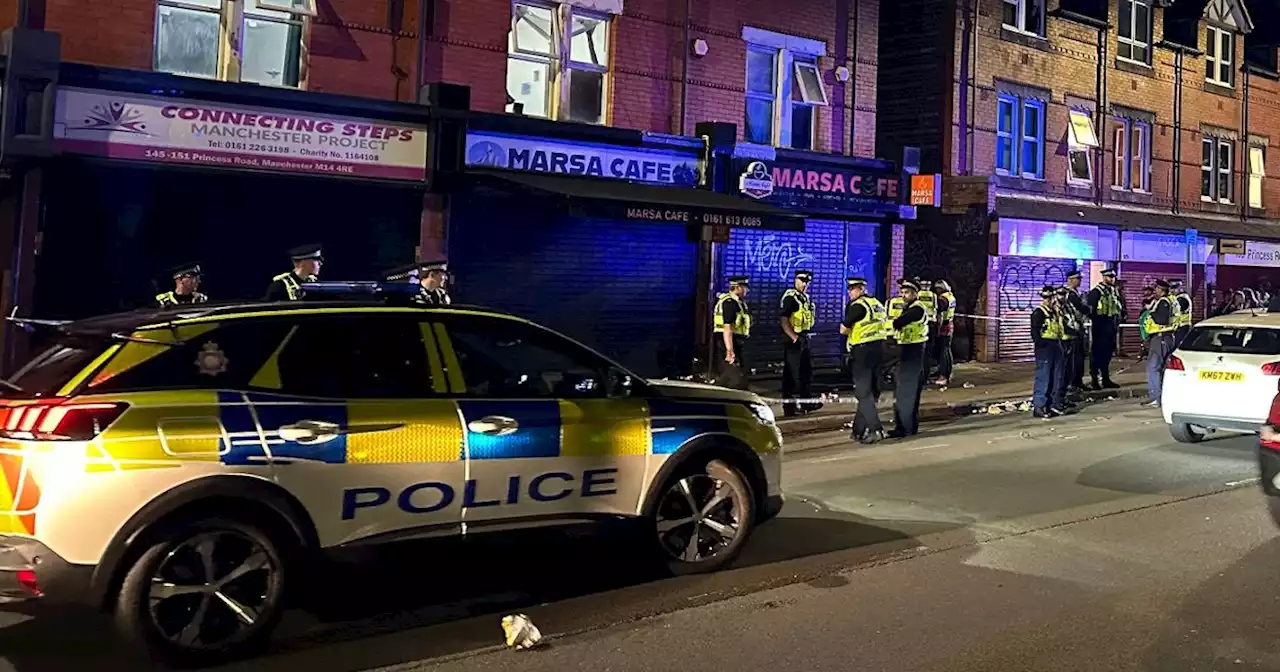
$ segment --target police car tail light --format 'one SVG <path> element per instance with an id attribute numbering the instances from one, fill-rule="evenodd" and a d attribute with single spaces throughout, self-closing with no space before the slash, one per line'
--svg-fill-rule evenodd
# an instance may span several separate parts
<path id="1" fill-rule="evenodd" d="M 1172 371 L 1185 371 L 1185 367 L 1183 362 L 1179 357 L 1170 355 L 1164 369 Z"/>
<path id="2" fill-rule="evenodd" d="M 0 410 L 0 437 L 14 439 L 83 441 L 95 438 L 121 415 L 129 406 L 124 403 L 59 403 L 12 406 Z"/>
<path id="3" fill-rule="evenodd" d="M 1262 365 L 1262 371 L 1263 375 L 1272 376 L 1280 376 L 1280 362 L 1273 362 Z"/>

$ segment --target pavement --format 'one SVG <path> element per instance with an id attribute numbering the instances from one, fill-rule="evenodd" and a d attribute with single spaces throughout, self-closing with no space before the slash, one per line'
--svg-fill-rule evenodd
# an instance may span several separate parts
<path id="1" fill-rule="evenodd" d="M 1031 399 L 1034 376 L 1034 363 L 989 363 L 968 362 L 956 364 L 949 386 L 927 385 L 921 399 L 921 421 L 942 421 L 988 411 L 989 407 L 999 404 L 1018 403 Z M 770 401 L 784 434 L 790 436 L 841 429 L 852 419 L 857 407 L 852 398 L 851 386 L 828 372 L 815 377 L 814 395 L 837 395 L 838 401 L 826 403 L 820 410 L 798 417 L 786 418 L 782 416 L 780 380 L 753 381 L 750 389 Z M 1146 362 L 1129 359 L 1117 359 L 1112 362 L 1113 381 L 1120 385 L 1120 389 L 1089 391 L 1084 395 L 1087 400 L 1096 401 L 1112 398 L 1145 398 L 1147 390 L 1145 368 Z M 893 395 L 891 390 L 884 393 L 878 405 L 882 419 L 887 425 L 893 416 Z"/>
<path id="2" fill-rule="evenodd" d="M 270 655 L 223 668 L 245 672 L 305 669 L 341 670 L 554 671 L 582 669 L 900 670 L 975 671 L 1008 670 L 1279 670 L 1273 630 L 1280 617 L 1275 567 L 1280 565 L 1280 542 L 1257 489 L 1256 438 L 1230 434 L 1193 445 L 1173 443 L 1156 410 L 1123 399 L 1084 405 L 1079 414 L 1045 422 L 1024 415 L 970 415 L 927 424 L 920 436 L 868 446 L 851 444 L 842 430 L 791 436 L 782 474 L 789 501 L 779 518 L 759 527 L 734 568 L 709 576 L 662 578 L 638 562 L 635 542 L 624 536 L 563 531 L 544 537 L 409 545 L 335 566 L 315 605 L 289 613 Z M 147 669 L 118 659 L 100 621 L 30 616 L 16 610 L 0 614 L 0 672 L 87 669 L 106 671 Z M 511 651 L 501 645 L 500 616 L 527 613 L 547 639 L 541 651 Z"/>

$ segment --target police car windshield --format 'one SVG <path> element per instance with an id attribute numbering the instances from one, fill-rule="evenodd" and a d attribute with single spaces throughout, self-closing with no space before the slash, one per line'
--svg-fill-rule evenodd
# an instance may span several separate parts
<path id="1" fill-rule="evenodd" d="M 1280 355 L 1280 330 L 1265 328 L 1233 327 L 1228 326 L 1201 326 L 1192 330 L 1181 346 L 1182 350 L 1193 352 L 1203 352 L 1223 354 L 1261 355 Z"/>

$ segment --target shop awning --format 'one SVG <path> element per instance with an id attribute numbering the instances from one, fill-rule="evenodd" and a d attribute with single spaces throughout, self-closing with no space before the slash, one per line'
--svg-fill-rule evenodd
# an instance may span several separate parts
<path id="1" fill-rule="evenodd" d="M 997 197 L 996 212 L 1000 217 L 1068 223 L 1103 225 L 1131 231 L 1155 231 L 1183 233 L 1188 229 L 1197 229 L 1202 236 L 1219 236 L 1256 240 L 1280 240 L 1280 227 L 1270 221 L 1258 220 L 1245 220 L 1224 216 L 1209 216 L 1108 207 L 1048 200 L 1011 197 Z"/>
<path id="2" fill-rule="evenodd" d="M 466 172 L 468 180 L 477 185 L 512 192 L 520 192 L 543 197 L 554 197 L 566 200 L 572 212 L 578 216 L 610 218 L 632 221 L 660 222 L 793 231 L 803 231 L 805 220 L 803 215 L 747 199 L 697 188 L 651 185 L 614 180 L 553 174 L 476 170 Z"/>

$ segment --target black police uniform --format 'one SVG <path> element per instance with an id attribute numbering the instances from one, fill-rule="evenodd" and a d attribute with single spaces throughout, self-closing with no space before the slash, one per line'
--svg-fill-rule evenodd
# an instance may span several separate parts
<path id="1" fill-rule="evenodd" d="M 898 438 L 919 434 L 918 420 L 921 395 L 926 380 L 927 346 L 927 339 L 914 343 L 903 343 L 899 338 L 899 359 L 896 374 L 896 385 L 894 409 L 894 428 L 890 435 Z M 892 325 L 895 331 L 901 332 L 904 328 L 925 319 L 927 314 L 923 305 L 916 301 L 912 301 L 904 305 L 901 315 L 894 319 Z M 902 281 L 902 288 L 919 289 L 913 282 Z"/>
<path id="2" fill-rule="evenodd" d="M 1085 321 L 1089 319 L 1090 314 L 1088 306 L 1079 292 L 1066 286 L 1067 293 L 1066 300 L 1070 307 L 1081 320 L 1079 332 L 1074 339 L 1069 341 L 1066 366 L 1066 385 L 1070 388 L 1084 389 L 1083 377 L 1085 372 L 1085 356 L 1089 343 L 1088 333 L 1084 328 Z M 1082 273 L 1079 269 L 1067 274 L 1067 281 L 1076 278 L 1082 278 Z"/>
<path id="3" fill-rule="evenodd" d="M 790 323 L 798 338 L 793 342 L 784 329 L 784 355 L 781 394 L 784 400 L 805 399 L 811 397 L 812 363 L 810 344 L 812 322 L 797 329 L 796 316 L 814 315 L 814 305 L 807 292 L 792 288 L 786 291 L 781 299 L 780 316 L 782 320 Z M 809 412 L 821 408 L 822 404 L 809 402 L 800 404 L 790 401 L 784 401 L 784 416 L 792 416 L 800 412 Z M 794 278 L 809 283 L 814 278 L 811 270 L 797 270 Z"/>
<path id="4" fill-rule="evenodd" d="M 305 293 L 301 286 L 304 283 L 315 281 L 314 277 L 305 278 L 299 275 L 294 270 L 274 276 L 265 296 L 266 301 L 296 301 L 303 300 Z M 313 259 L 323 261 L 322 247 L 316 243 L 293 248 L 288 251 L 291 261 L 295 264 L 302 261 Z"/>
<path id="5" fill-rule="evenodd" d="M 884 361 L 885 339 L 856 344 L 849 348 L 850 367 L 857 407 L 852 433 L 852 437 L 864 443 L 873 443 L 883 435 L 883 426 L 879 416 L 877 405 L 882 392 L 880 371 Z M 842 325 L 846 330 L 852 330 L 854 326 L 866 319 L 868 310 L 866 303 L 861 299 L 848 301 L 845 307 Z M 846 279 L 848 290 L 859 286 L 866 287 L 866 279 L 854 277 Z"/>
<path id="6" fill-rule="evenodd" d="M 446 290 L 442 288 L 428 288 L 422 285 L 422 280 L 431 272 L 447 273 L 447 265 L 445 261 L 435 261 L 419 262 L 395 269 L 387 273 L 386 278 L 387 282 L 409 282 L 419 285 L 419 293 L 412 298 L 415 304 L 430 306 L 446 306 L 451 304 L 451 298 Z"/>
<path id="7" fill-rule="evenodd" d="M 1092 289 L 1088 294 L 1086 300 L 1091 321 L 1092 333 L 1090 372 L 1094 389 L 1115 389 L 1120 387 L 1110 379 L 1109 367 L 1116 350 L 1120 323 L 1123 318 L 1123 303 L 1115 286 L 1107 286 L 1100 284 Z M 1107 269 L 1101 274 L 1105 277 L 1113 278 L 1117 275 L 1115 269 Z M 1103 306 L 1110 303 L 1112 308 L 1104 310 Z M 1119 314 L 1103 314 L 1109 311 Z"/>
<path id="8" fill-rule="evenodd" d="M 727 352 L 724 342 L 723 325 L 734 326 L 741 314 L 749 315 L 749 308 L 746 300 L 740 297 L 732 298 L 726 294 L 718 298 L 715 309 L 719 309 L 721 326 L 713 336 L 715 356 L 715 372 L 717 384 L 733 389 L 749 390 L 747 356 L 749 335 L 733 333 L 732 338 L 735 361 L 731 363 L 727 361 Z M 733 276 L 728 278 L 731 290 L 736 286 L 747 287 L 750 279 L 746 276 Z M 713 314 L 713 325 L 716 318 Z"/>
<path id="9" fill-rule="evenodd" d="M 204 303 L 208 301 L 208 296 L 198 291 L 187 293 L 178 293 L 176 289 L 158 294 L 154 299 L 160 308 L 167 308 Z M 175 282 L 185 277 L 193 276 L 197 277 L 202 276 L 201 264 L 192 262 L 174 267 L 170 270 L 171 279 Z"/>

